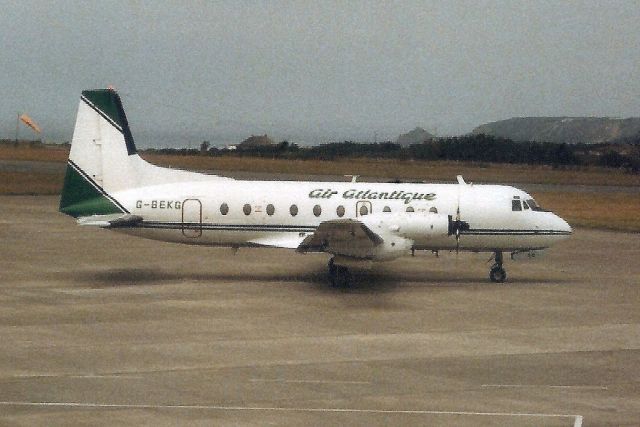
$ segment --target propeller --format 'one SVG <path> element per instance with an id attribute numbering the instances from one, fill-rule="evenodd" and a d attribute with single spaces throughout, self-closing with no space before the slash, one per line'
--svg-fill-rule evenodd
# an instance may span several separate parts
<path id="1" fill-rule="evenodd" d="M 457 201 L 456 215 L 455 220 L 452 225 L 452 230 L 455 234 L 456 242 L 456 256 L 459 252 L 460 242 L 460 237 L 461 231 L 465 231 L 469 229 L 469 224 L 466 222 L 461 220 L 460 209 L 460 205 L 461 193 L 462 185 L 467 185 L 461 175 L 457 175 L 458 186 Z"/>
<path id="2" fill-rule="evenodd" d="M 461 191 L 461 187 L 464 182 L 462 175 L 457 175 L 458 186 L 457 197 L 457 205 L 456 214 L 455 227 L 456 249 L 456 257 L 459 253 L 460 237 L 460 205 Z"/>
<path id="3" fill-rule="evenodd" d="M 456 213 L 456 218 L 454 228 L 455 228 L 456 248 L 456 254 L 457 256 L 459 252 L 460 236 L 460 214 L 459 201 L 459 197 L 458 199 L 458 205 Z"/>

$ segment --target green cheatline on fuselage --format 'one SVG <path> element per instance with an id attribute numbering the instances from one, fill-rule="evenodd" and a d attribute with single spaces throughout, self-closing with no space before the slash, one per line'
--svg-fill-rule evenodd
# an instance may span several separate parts
<path id="1" fill-rule="evenodd" d="M 117 206 L 101 193 L 70 165 L 68 163 L 63 188 L 60 201 L 59 211 L 76 218 L 83 216 L 112 214 L 123 212 Z"/>

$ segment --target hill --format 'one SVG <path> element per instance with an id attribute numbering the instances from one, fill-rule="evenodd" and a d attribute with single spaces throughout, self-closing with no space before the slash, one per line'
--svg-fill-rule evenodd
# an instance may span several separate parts
<path id="1" fill-rule="evenodd" d="M 476 127 L 471 133 L 476 134 L 484 134 L 519 141 L 533 141 L 563 143 L 602 143 L 622 141 L 640 137 L 640 118 L 628 118 L 624 119 L 600 117 L 526 117 L 524 118 L 515 118 L 489 123 Z"/>
<path id="2" fill-rule="evenodd" d="M 400 135 L 397 139 L 397 144 L 403 146 L 407 146 L 413 144 L 419 144 L 431 140 L 434 136 L 421 127 L 417 127 L 410 132 Z"/>

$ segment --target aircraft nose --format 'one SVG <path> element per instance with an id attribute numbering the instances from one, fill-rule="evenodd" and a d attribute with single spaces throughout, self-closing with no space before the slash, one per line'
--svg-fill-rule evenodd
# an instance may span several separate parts
<path id="1" fill-rule="evenodd" d="M 555 230 L 562 233 L 563 234 L 567 235 L 567 236 L 572 234 L 572 227 L 562 218 L 556 215 L 554 215 L 554 224 L 554 230 Z"/>

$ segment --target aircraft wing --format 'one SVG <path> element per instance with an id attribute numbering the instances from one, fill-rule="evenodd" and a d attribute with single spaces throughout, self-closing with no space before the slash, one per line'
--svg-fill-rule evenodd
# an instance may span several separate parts
<path id="1" fill-rule="evenodd" d="M 103 228 L 130 227 L 139 224 L 143 219 L 141 216 L 128 214 L 122 214 L 99 215 L 95 215 L 84 217 L 80 217 L 77 221 L 78 225 L 89 226 L 95 226 Z"/>
<path id="2" fill-rule="evenodd" d="M 297 249 L 301 243 L 304 239 L 304 237 L 299 237 L 298 235 L 292 236 L 288 236 L 273 236 L 263 237 L 255 239 L 250 240 L 249 243 L 259 246 L 272 247 L 276 248 Z"/>
<path id="3" fill-rule="evenodd" d="M 325 252 L 354 257 L 364 257 L 371 252 L 373 248 L 381 244 L 384 240 L 377 234 L 369 229 L 366 225 L 359 221 L 351 219 L 344 219 L 342 220 L 333 220 L 322 222 L 313 234 L 306 237 L 298 247 L 297 252 Z"/>

